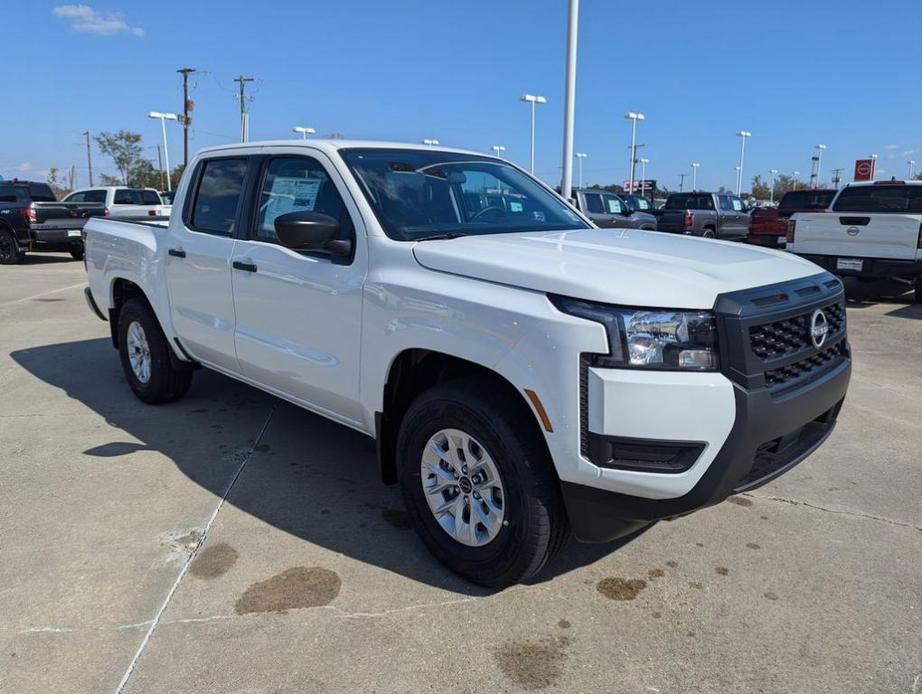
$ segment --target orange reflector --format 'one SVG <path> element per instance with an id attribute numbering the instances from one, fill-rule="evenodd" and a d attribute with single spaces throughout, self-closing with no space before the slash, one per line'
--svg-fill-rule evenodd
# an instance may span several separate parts
<path id="1" fill-rule="evenodd" d="M 524 389 L 525 393 L 531 402 L 537 413 L 543 425 L 544 429 L 548 432 L 553 433 L 553 427 L 545 409 L 537 393 L 530 389 Z"/>

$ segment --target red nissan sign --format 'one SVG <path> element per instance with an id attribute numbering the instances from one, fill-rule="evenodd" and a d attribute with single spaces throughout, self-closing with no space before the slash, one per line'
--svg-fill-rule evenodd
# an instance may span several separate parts
<path id="1" fill-rule="evenodd" d="M 872 181 L 874 178 L 876 159 L 860 159 L 855 161 L 854 177 L 853 181 Z"/>

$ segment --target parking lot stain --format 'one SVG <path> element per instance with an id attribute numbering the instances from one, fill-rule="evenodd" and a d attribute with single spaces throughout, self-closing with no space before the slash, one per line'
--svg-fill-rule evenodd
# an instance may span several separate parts
<path id="1" fill-rule="evenodd" d="M 700 582 L 689 582 L 689 587 L 690 587 L 697 590 L 702 590 L 704 589 L 704 585 Z"/>
<path id="2" fill-rule="evenodd" d="M 562 629 L 568 629 L 572 627 L 571 622 L 565 619 L 561 619 L 558 623 L 558 627 Z"/>
<path id="3" fill-rule="evenodd" d="M 653 579 L 660 578 L 665 576 L 665 571 L 660 568 L 655 568 L 648 571 L 648 578 Z"/>
<path id="4" fill-rule="evenodd" d="M 719 566 L 715 567 L 715 571 L 718 575 L 725 576 L 729 574 L 729 569 L 725 567 Z"/>
<path id="5" fill-rule="evenodd" d="M 324 606 L 335 600 L 340 590 L 341 580 L 336 572 L 320 567 L 293 567 L 264 581 L 255 583 L 248 588 L 235 604 L 235 610 L 237 614 L 263 613 L 272 612 L 286 613 L 288 610 Z"/>
<path id="6" fill-rule="evenodd" d="M 672 568 L 678 568 L 679 565 L 677 561 L 672 560 L 668 560 L 670 561 L 665 562 L 667 567 Z"/>
<path id="7" fill-rule="evenodd" d="M 214 579 L 223 575 L 234 565 L 238 558 L 238 553 L 229 545 L 223 542 L 207 548 L 197 556 L 190 567 L 190 573 L 194 576 L 205 579 Z"/>
<path id="8" fill-rule="evenodd" d="M 756 543 L 751 542 L 746 544 L 747 548 L 754 550 L 758 550 L 762 548 L 761 547 L 760 545 Z"/>
<path id="9" fill-rule="evenodd" d="M 769 592 L 764 593 L 764 597 L 770 600 L 774 601 L 779 599 L 779 596 L 773 592 L 769 591 Z"/>
<path id="10" fill-rule="evenodd" d="M 413 528 L 413 523 L 412 518 L 409 513 L 401 509 L 384 508 L 381 512 L 382 518 L 393 527 L 399 530 L 409 530 Z"/>
<path id="11" fill-rule="evenodd" d="M 560 681 L 567 656 L 566 649 L 570 641 L 568 637 L 563 636 L 538 641 L 508 642 L 494 651 L 493 655 L 501 671 L 522 688 L 526 690 L 536 690 L 554 686 Z"/>
<path id="12" fill-rule="evenodd" d="M 753 506 L 753 502 L 749 499 L 744 497 L 736 496 L 732 496 L 727 499 L 727 501 L 736 505 L 743 507 L 749 507 Z"/>
<path id="13" fill-rule="evenodd" d="M 647 582 L 641 579 L 626 579 L 619 577 L 606 577 L 599 581 L 597 585 L 597 591 L 609 599 L 621 601 L 634 600 L 641 591 L 646 588 Z"/>

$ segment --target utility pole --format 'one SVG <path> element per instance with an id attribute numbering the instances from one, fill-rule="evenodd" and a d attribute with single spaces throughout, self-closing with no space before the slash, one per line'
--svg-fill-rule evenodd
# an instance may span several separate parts
<path id="1" fill-rule="evenodd" d="M 769 172 L 771 176 L 770 199 L 770 204 L 773 205 L 774 203 L 775 178 L 779 171 L 775 169 L 771 169 Z"/>
<path id="2" fill-rule="evenodd" d="M 160 174 L 161 190 L 165 190 L 164 177 L 164 172 L 162 154 L 161 145 L 157 144 L 156 146 L 158 154 L 158 167 L 160 170 Z"/>
<path id="3" fill-rule="evenodd" d="M 576 68 L 577 58 L 578 26 L 579 0 L 569 0 L 568 9 L 568 24 L 566 58 L 564 124 L 563 151 L 563 168 L 561 186 L 561 195 L 568 200 L 572 199 L 572 180 L 573 148 L 575 117 Z"/>
<path id="4" fill-rule="evenodd" d="M 183 130 L 184 156 L 183 160 L 184 164 L 184 169 L 188 164 L 188 130 L 190 122 L 189 112 L 193 109 L 193 105 L 188 96 L 188 76 L 197 72 L 195 68 L 182 68 L 176 71 L 182 75 L 183 81 Z"/>
<path id="5" fill-rule="evenodd" d="M 832 169 L 833 175 L 832 180 L 835 189 L 838 189 L 838 186 L 841 180 L 841 173 L 845 170 L 842 168 L 836 168 Z"/>
<path id="6" fill-rule="evenodd" d="M 241 75 L 233 80 L 238 82 L 240 91 L 239 95 L 240 105 L 241 131 L 241 142 L 248 142 L 248 137 L 249 126 L 248 119 L 248 113 L 246 107 L 245 84 L 249 82 L 253 82 L 254 78 Z"/>
<path id="7" fill-rule="evenodd" d="M 679 192 L 683 192 L 684 186 L 684 181 L 685 177 L 689 174 L 685 173 L 680 173 L 679 176 L 680 177 Z"/>
<path id="8" fill-rule="evenodd" d="M 86 131 L 83 133 L 86 139 L 87 159 L 88 166 L 89 186 L 91 187 L 94 185 L 93 180 L 93 175 L 91 154 L 90 135 L 90 131 Z"/>

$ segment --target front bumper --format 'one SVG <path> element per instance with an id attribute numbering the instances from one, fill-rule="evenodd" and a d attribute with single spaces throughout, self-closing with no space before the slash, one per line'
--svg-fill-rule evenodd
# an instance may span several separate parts
<path id="1" fill-rule="evenodd" d="M 831 434 L 848 387 L 851 368 L 850 360 L 846 360 L 838 367 L 800 389 L 781 398 L 774 398 L 768 389 L 748 391 L 733 383 L 735 417 L 729 435 L 699 480 L 689 492 L 677 498 L 649 499 L 563 481 L 562 489 L 572 528 L 578 539 L 589 542 L 603 542 L 623 536 L 654 521 L 683 515 L 721 501 L 733 494 L 758 487 L 786 472 L 807 457 Z"/>
<path id="2" fill-rule="evenodd" d="M 862 258 L 858 256 L 843 256 L 804 254 L 796 253 L 801 257 L 814 263 L 824 269 L 834 274 L 849 277 L 883 278 L 894 277 L 909 277 L 922 275 L 922 260 L 904 260 L 873 258 Z M 861 271 L 849 270 L 841 270 L 837 268 L 837 262 L 840 257 L 845 258 L 862 260 L 862 267 Z"/>

